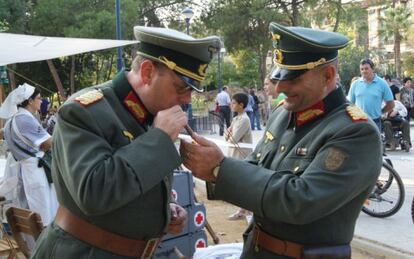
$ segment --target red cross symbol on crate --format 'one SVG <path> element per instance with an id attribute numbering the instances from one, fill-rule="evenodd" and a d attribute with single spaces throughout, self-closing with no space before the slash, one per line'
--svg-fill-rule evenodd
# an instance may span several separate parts
<path id="1" fill-rule="evenodd" d="M 175 201 L 177 201 L 178 195 L 177 191 L 174 189 L 172 189 L 171 194 Z"/>
<path id="2" fill-rule="evenodd" d="M 203 238 L 199 238 L 195 243 L 195 247 L 196 249 L 198 248 L 202 248 L 206 247 L 206 242 Z"/>
<path id="3" fill-rule="evenodd" d="M 204 223 L 205 217 L 204 213 L 201 211 L 197 211 L 194 215 L 194 224 L 198 227 L 199 227 Z"/>

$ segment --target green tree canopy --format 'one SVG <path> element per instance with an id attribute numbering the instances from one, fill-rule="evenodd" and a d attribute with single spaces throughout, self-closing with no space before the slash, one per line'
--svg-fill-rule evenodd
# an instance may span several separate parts
<path id="1" fill-rule="evenodd" d="M 393 5 L 387 7 L 384 12 L 384 16 L 381 17 L 381 24 L 379 34 L 383 37 L 385 41 L 392 40 L 394 47 L 394 53 L 395 73 L 398 79 L 402 76 L 401 69 L 401 51 L 400 47 L 401 43 L 406 37 L 408 31 L 412 23 L 410 19 L 411 14 L 411 10 L 404 4 L 397 4 L 399 5 L 391 6 Z"/>

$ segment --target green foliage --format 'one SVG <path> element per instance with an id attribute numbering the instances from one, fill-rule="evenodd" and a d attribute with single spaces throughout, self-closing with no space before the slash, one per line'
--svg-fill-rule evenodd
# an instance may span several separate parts
<path id="1" fill-rule="evenodd" d="M 404 39 L 412 22 L 411 22 L 410 18 L 411 14 L 411 10 L 404 5 L 398 5 L 394 7 L 387 7 L 384 12 L 384 16 L 381 19 L 381 23 L 379 32 L 381 36 L 383 36 L 385 40 L 389 40 L 394 38 L 396 32 L 398 32 Z"/>
<path id="2" fill-rule="evenodd" d="M 259 59 L 255 53 L 251 51 L 242 50 L 237 53 L 236 54 L 233 59 L 237 69 L 237 81 L 241 84 L 238 86 L 251 88 L 252 87 L 256 87 L 262 84 L 258 71 L 259 63 Z"/>
<path id="3" fill-rule="evenodd" d="M 404 75 L 408 75 L 407 74 L 412 77 L 414 77 L 414 53 L 411 53 L 407 52 L 402 55 L 402 59 L 404 60 L 403 64 L 403 68 L 402 70 L 404 71 Z"/>
<path id="4" fill-rule="evenodd" d="M 31 18 L 26 29 L 30 34 L 41 35 L 65 37 L 96 38 L 115 39 L 115 23 L 116 19 L 115 14 L 115 6 L 114 1 L 100 0 L 91 1 L 87 0 L 74 0 L 70 1 L 60 0 L 38 0 L 29 16 Z M 108 80 L 115 73 L 115 61 L 116 49 L 112 49 L 103 51 L 86 53 L 75 56 L 75 90 Z M 16 69 L 27 77 L 55 91 L 56 87 L 48 67 L 45 62 L 30 63 L 18 64 Z M 136 15 L 137 5 L 136 1 L 132 0 L 123 0 L 121 3 L 121 28 L 123 39 L 133 39 L 133 27 L 138 19 Z M 68 90 L 70 83 L 71 57 L 61 57 L 63 58 L 53 60 L 60 78 L 64 87 Z M 123 47 L 126 55 L 131 51 L 131 47 Z M 17 78 L 18 82 L 23 79 Z"/>
<path id="5" fill-rule="evenodd" d="M 217 1 L 211 1 L 207 11 L 202 15 L 201 20 L 205 26 L 215 33 L 222 36 L 227 52 L 236 57 L 239 52 L 247 52 L 255 56 L 255 60 L 260 61 L 256 63 L 249 62 L 249 65 L 255 65 L 255 67 L 250 67 L 248 73 L 252 80 L 245 80 L 244 77 L 237 78 L 238 85 L 254 83 L 258 81 L 260 86 L 266 72 L 261 70 L 264 65 L 264 58 L 271 47 L 271 41 L 269 37 L 268 28 L 271 21 L 280 21 L 287 20 L 285 16 L 280 11 L 274 10 L 275 6 L 273 2 L 261 0 L 242 0 L 238 1 L 226 0 L 221 0 Z M 247 71 L 238 71 L 244 66 L 239 66 L 237 71 L 239 75 Z M 252 76 L 250 69 L 255 71 Z"/>
<path id="6" fill-rule="evenodd" d="M 364 58 L 364 52 L 363 47 L 349 46 L 339 51 L 339 63 L 338 65 L 340 78 L 342 83 L 348 91 L 353 77 L 360 75 L 359 68 L 359 63 L 362 58 Z"/>
<path id="7" fill-rule="evenodd" d="M 5 21 L 0 21 L 0 32 L 4 32 L 9 30 L 8 23 Z"/>
<path id="8" fill-rule="evenodd" d="M 8 30 L 12 32 L 24 32 L 28 34 L 63 37 L 97 38 L 110 39 L 116 39 L 116 26 L 115 1 L 101 0 L 73 0 L 69 1 L 63 0 L 8 0 L 1 0 L 0 5 L 0 30 Z M 134 39 L 133 26 L 139 24 L 163 26 L 163 22 L 178 25 L 185 29 L 180 13 L 183 9 L 185 0 L 121 0 L 121 30 L 123 39 Z M 116 56 L 116 49 L 80 54 L 75 56 L 75 90 L 105 81 L 112 77 L 115 72 Z M 16 70 L 36 82 L 56 92 L 56 88 L 48 67 L 44 61 L 43 62 L 16 64 Z M 64 57 L 53 60 L 60 78 L 65 89 L 69 90 L 70 80 L 70 73 L 72 66 L 72 57 Z M 133 47 L 123 47 L 124 56 L 129 57 Z M 27 80 L 17 77 L 17 83 Z M 164 18 L 158 18 L 161 13 Z"/>
<path id="9" fill-rule="evenodd" d="M 394 46 L 394 50 L 395 72 L 398 79 L 401 75 L 401 53 L 400 46 L 401 42 L 405 39 L 409 29 L 412 24 L 411 18 L 411 9 L 404 4 L 397 4 L 399 5 L 389 7 L 384 10 L 384 15 L 380 20 L 381 22 L 379 32 L 380 36 L 386 41 L 391 42 Z"/>
<path id="10" fill-rule="evenodd" d="M 21 33 L 25 32 L 25 25 L 27 20 L 26 11 L 26 0 L 0 0 L 0 31 L 6 31 L 12 33 Z"/>
<path id="11" fill-rule="evenodd" d="M 223 86 L 229 84 L 237 79 L 237 73 L 235 65 L 231 62 L 225 60 L 224 62 L 221 58 L 220 71 L 221 85 Z M 215 90 L 219 87 L 217 87 L 218 81 L 218 59 L 217 57 L 213 59 L 208 68 L 208 72 L 207 72 L 205 80 L 203 83 L 204 87 L 207 91 Z"/>
<path id="12" fill-rule="evenodd" d="M 243 50 L 245 51 L 240 51 L 230 56 L 225 58 L 225 62 L 221 61 L 220 70 L 221 86 L 228 85 L 238 87 L 257 87 L 261 86 L 261 83 L 258 70 L 257 70 L 259 61 L 256 54 L 251 51 L 247 51 Z M 217 64 L 218 60 L 216 57 L 209 66 L 208 72 L 205 79 L 204 83 L 205 87 L 208 91 L 217 89 L 218 75 L 218 71 Z"/>

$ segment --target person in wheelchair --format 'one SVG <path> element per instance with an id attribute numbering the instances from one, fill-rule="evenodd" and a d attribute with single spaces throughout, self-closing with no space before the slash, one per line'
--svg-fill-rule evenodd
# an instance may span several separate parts
<path id="1" fill-rule="evenodd" d="M 411 147 L 410 136 L 410 127 L 409 123 L 405 118 L 407 115 L 407 110 L 404 106 L 400 101 L 394 100 L 395 104 L 394 108 L 391 112 L 387 113 L 383 121 L 386 145 L 390 147 L 390 150 L 395 150 L 400 141 L 397 141 L 394 136 L 395 136 L 396 130 L 401 131 L 402 133 L 401 149 L 409 151 Z"/>

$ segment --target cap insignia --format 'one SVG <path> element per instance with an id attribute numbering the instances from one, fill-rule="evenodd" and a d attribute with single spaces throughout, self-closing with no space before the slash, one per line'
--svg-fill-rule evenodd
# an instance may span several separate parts
<path id="1" fill-rule="evenodd" d="M 274 47 L 276 48 L 278 44 L 281 37 L 280 35 L 273 32 L 271 32 L 272 39 L 273 43 L 273 47 Z"/>
<path id="2" fill-rule="evenodd" d="M 281 64 L 283 60 L 283 55 L 282 51 L 281 51 L 278 49 L 274 49 L 274 62 L 278 64 Z"/>
<path id="3" fill-rule="evenodd" d="M 358 121 L 367 121 L 367 116 L 364 112 L 364 111 L 359 108 L 358 106 L 354 105 L 349 105 L 351 106 L 347 106 L 346 110 L 348 114 L 351 118 L 353 122 Z"/>
<path id="4" fill-rule="evenodd" d="M 85 106 L 87 106 L 100 100 L 103 98 L 103 93 L 99 90 L 95 89 L 90 91 L 89 91 L 75 98 L 75 102 L 76 101 Z"/>
<path id="5" fill-rule="evenodd" d="M 134 137 L 129 131 L 125 130 L 122 131 L 124 132 L 122 132 L 124 136 L 128 138 L 130 142 L 134 139 Z"/>
<path id="6" fill-rule="evenodd" d="M 199 75 L 204 76 L 205 76 L 205 75 L 207 68 L 208 64 L 202 64 L 200 65 L 199 66 L 198 71 Z"/>

